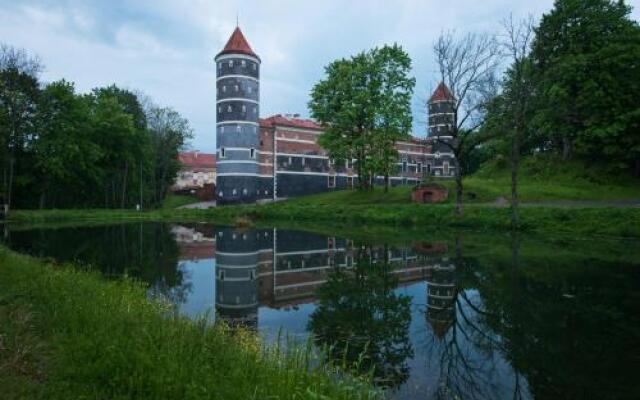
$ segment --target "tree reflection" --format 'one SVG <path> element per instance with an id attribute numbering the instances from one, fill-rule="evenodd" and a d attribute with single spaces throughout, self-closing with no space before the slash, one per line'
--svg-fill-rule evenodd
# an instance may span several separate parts
<path id="1" fill-rule="evenodd" d="M 413 356 L 413 349 L 409 337 L 409 327 L 411 320 L 410 297 L 395 293 L 395 288 L 399 280 L 391 274 L 392 267 L 389 263 L 389 251 L 385 245 L 383 259 L 373 260 L 371 246 L 356 247 L 354 257 L 355 263 L 352 269 L 337 268 L 332 271 L 327 282 L 316 293 L 318 301 L 317 306 L 309 321 L 308 327 L 313 333 L 318 344 L 328 346 L 331 358 L 361 372 L 372 371 L 375 382 L 383 387 L 394 387 L 403 383 L 409 376 L 408 358 Z"/>
<path id="2" fill-rule="evenodd" d="M 5 242 L 13 249 L 40 257 L 51 258 L 61 262 L 73 262 L 88 269 L 98 269 L 104 276 L 118 278 L 124 276 L 132 277 L 149 284 L 150 295 L 162 295 L 176 304 L 184 302 L 191 289 L 191 285 L 179 263 L 179 248 L 168 224 L 152 223 L 131 223 L 102 226 L 88 226 L 61 228 L 46 228 L 21 231 L 11 231 Z"/>
<path id="3" fill-rule="evenodd" d="M 518 371 L 513 370 L 514 383 L 510 384 L 504 380 L 504 368 L 508 368 L 503 361 L 501 339 L 489 326 L 486 321 L 493 316 L 492 312 L 486 309 L 481 298 L 475 290 L 463 287 L 474 280 L 474 261 L 463 258 L 462 249 L 462 242 L 459 237 L 456 242 L 454 259 L 450 259 L 446 257 L 433 261 L 432 273 L 427 283 L 427 298 L 426 317 L 433 333 L 427 349 L 431 360 L 436 360 L 439 367 L 439 378 L 433 397 L 439 399 L 462 398 L 478 399 L 493 398 L 503 398 L 509 393 L 509 397 L 516 399 L 523 398 Z"/>

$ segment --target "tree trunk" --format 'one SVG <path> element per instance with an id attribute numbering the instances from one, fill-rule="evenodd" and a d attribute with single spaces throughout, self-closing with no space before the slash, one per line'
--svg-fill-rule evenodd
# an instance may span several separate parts
<path id="1" fill-rule="evenodd" d="M 461 162 L 457 161 L 455 178 L 456 186 L 456 206 L 455 213 L 458 217 L 463 215 L 463 191 L 462 174 L 459 166 Z"/>
<path id="2" fill-rule="evenodd" d="M 563 161 L 565 161 L 569 160 L 572 156 L 572 139 L 567 136 L 563 136 L 562 139 L 562 157 Z"/>
<path id="3" fill-rule="evenodd" d="M 126 161 L 125 164 L 123 178 L 122 196 L 121 201 L 121 208 L 123 209 L 125 208 L 126 196 L 127 179 L 128 171 L 128 164 Z"/>
<path id="4" fill-rule="evenodd" d="M 517 229 L 519 222 L 518 207 L 519 203 L 517 186 L 518 182 L 519 154 L 519 134 L 517 127 L 512 139 L 511 158 L 511 224 L 513 229 Z"/>
<path id="5" fill-rule="evenodd" d="M 8 186 L 6 203 L 9 209 L 11 209 L 12 202 L 13 186 L 14 169 L 15 161 L 14 154 L 10 155 L 9 168 L 9 181 Z"/>
<path id="6" fill-rule="evenodd" d="M 388 194 L 390 181 L 389 173 L 387 172 L 384 177 L 384 192 Z"/>
<path id="7" fill-rule="evenodd" d="M 637 156 L 635 160 L 635 168 L 634 175 L 636 178 L 640 178 L 640 156 Z"/>

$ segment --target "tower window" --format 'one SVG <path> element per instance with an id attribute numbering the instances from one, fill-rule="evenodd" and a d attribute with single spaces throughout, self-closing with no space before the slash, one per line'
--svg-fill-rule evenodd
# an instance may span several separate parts
<path id="1" fill-rule="evenodd" d="M 304 167 L 305 163 L 305 158 L 303 158 L 305 157 L 301 158 L 301 163 Z"/>
<path id="2" fill-rule="evenodd" d="M 223 85 L 222 87 L 222 91 L 223 93 L 226 92 L 226 85 Z"/>
<path id="3" fill-rule="evenodd" d="M 254 106 L 253 109 L 253 113 L 256 114 L 257 114 L 257 107 Z"/>
<path id="4" fill-rule="evenodd" d="M 233 66 L 233 60 L 230 60 L 228 63 L 229 67 L 232 68 Z"/>
<path id="5" fill-rule="evenodd" d="M 237 190 L 235 189 L 233 189 L 232 192 L 233 195 L 236 195 L 237 194 Z"/>
<path id="6" fill-rule="evenodd" d="M 238 125 L 236 128 L 236 130 L 239 134 L 240 133 L 242 129 L 241 130 L 241 126 Z"/>
<path id="7" fill-rule="evenodd" d="M 251 94 L 252 92 L 252 88 L 250 85 L 247 89 L 247 93 Z"/>
<path id="8" fill-rule="evenodd" d="M 225 158 L 226 156 L 226 151 L 224 147 L 223 146 L 220 150 L 220 156 L 221 158 Z"/>
<path id="9" fill-rule="evenodd" d="M 227 108 L 227 112 L 232 112 L 232 107 L 230 104 Z"/>
<path id="10" fill-rule="evenodd" d="M 218 113 L 222 113 L 222 107 L 219 106 L 218 109 Z"/>
<path id="11" fill-rule="evenodd" d="M 222 62 L 218 62 L 217 67 L 218 65 L 218 69 L 221 69 L 222 67 Z"/>
<path id="12" fill-rule="evenodd" d="M 224 133 L 224 126 L 221 126 L 220 128 L 220 132 L 223 133 Z"/>
<path id="13" fill-rule="evenodd" d="M 237 92 L 239 91 L 239 86 L 238 85 L 234 85 L 234 89 L 236 93 Z"/>
<path id="14" fill-rule="evenodd" d="M 257 64 L 256 63 L 252 63 L 253 69 L 254 71 L 257 70 Z"/>
<path id="15" fill-rule="evenodd" d="M 256 152 L 254 148 L 251 148 L 250 151 L 250 157 L 251 159 L 255 159 Z"/>
<path id="16" fill-rule="evenodd" d="M 242 112 L 245 113 L 246 111 L 246 106 L 244 105 L 242 105 Z"/>
<path id="17" fill-rule="evenodd" d="M 246 66 L 246 61 L 244 60 L 241 61 L 241 66 L 244 67 Z"/>

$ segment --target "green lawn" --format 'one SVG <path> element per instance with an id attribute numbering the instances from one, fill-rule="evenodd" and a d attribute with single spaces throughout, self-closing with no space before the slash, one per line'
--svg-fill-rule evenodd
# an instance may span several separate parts
<path id="1" fill-rule="evenodd" d="M 192 196 L 169 194 L 164 200 L 162 206 L 163 209 L 173 209 L 182 206 L 190 204 L 197 203 L 201 201 L 197 198 Z"/>
<path id="2" fill-rule="evenodd" d="M 313 361 L 311 347 L 264 347 L 253 333 L 240 331 L 232 332 L 223 325 L 212 326 L 203 320 L 199 322 L 175 315 L 169 303 L 149 300 L 144 285 L 131 281 L 107 281 L 96 273 L 84 272 L 73 266 L 55 265 L 15 253 L 0 246 L 0 388 L 3 399 L 321 399 L 354 399 L 377 398 L 381 395 L 366 382 L 344 375 L 327 363 Z"/>

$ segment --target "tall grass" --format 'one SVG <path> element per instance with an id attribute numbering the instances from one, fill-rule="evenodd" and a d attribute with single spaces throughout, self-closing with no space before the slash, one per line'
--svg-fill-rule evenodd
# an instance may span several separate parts
<path id="1" fill-rule="evenodd" d="M 222 324 L 212 326 L 203 319 L 195 322 L 175 314 L 170 304 L 147 299 L 145 286 L 132 281 L 106 281 L 96 274 L 77 270 L 69 266 L 53 265 L 0 248 L 0 380 L 2 398 L 89 399 L 353 399 L 377 398 L 381 395 L 365 381 L 347 376 L 329 364 L 313 362 L 310 348 L 291 346 L 271 348 L 263 346 L 253 333 L 240 330 L 232 332 Z"/>

